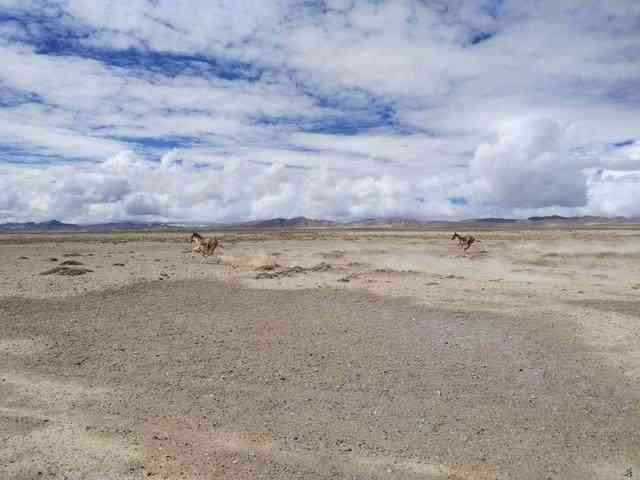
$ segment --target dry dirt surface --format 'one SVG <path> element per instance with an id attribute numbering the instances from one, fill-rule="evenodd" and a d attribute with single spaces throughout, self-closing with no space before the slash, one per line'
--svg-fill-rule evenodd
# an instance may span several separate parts
<path id="1" fill-rule="evenodd" d="M 379 231 L 219 232 L 224 248 L 206 260 L 192 255 L 183 233 L 0 235 L 0 479 L 435 479 L 626 479 L 640 475 L 640 231 L 633 228 L 618 229 L 472 231 L 481 241 L 464 254 L 446 231 Z"/>

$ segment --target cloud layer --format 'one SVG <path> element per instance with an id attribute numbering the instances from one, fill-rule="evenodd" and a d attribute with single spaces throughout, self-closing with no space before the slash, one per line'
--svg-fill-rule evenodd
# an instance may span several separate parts
<path id="1" fill-rule="evenodd" d="M 0 0 L 0 137 L 0 221 L 60 219 L 81 222 L 127 219 L 221 221 L 300 215 L 346 219 L 365 216 L 408 216 L 431 218 L 549 214 L 640 215 L 640 140 L 640 49 L 637 42 L 640 5 L 634 1 L 601 2 L 486 0 L 452 2 L 407 0 L 356 2 L 348 0 L 196 1 L 143 0 L 86 2 L 78 0 Z"/>

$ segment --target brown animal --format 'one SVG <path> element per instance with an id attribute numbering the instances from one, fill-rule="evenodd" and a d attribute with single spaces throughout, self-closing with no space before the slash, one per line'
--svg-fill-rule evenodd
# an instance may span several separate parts
<path id="1" fill-rule="evenodd" d="M 459 235 L 456 231 L 451 238 L 451 240 L 458 239 L 458 246 L 464 248 L 465 252 L 466 251 L 470 248 L 472 244 L 479 240 L 476 239 L 476 238 L 471 235 Z"/>
<path id="2" fill-rule="evenodd" d="M 205 238 L 197 232 L 193 232 L 189 240 L 189 242 L 193 244 L 192 254 L 199 253 L 203 256 L 203 261 L 209 256 L 213 254 L 218 247 L 223 248 L 217 238 Z"/>

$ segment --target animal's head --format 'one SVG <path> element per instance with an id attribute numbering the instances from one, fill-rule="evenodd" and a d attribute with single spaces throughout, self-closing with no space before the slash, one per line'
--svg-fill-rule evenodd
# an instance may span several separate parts
<path id="1" fill-rule="evenodd" d="M 190 237 L 189 242 L 191 243 L 202 240 L 203 237 L 198 233 L 194 231 Z"/>
<path id="2" fill-rule="evenodd" d="M 458 236 L 457 232 L 455 232 L 451 238 L 451 240 L 453 240 L 457 238 Z"/>

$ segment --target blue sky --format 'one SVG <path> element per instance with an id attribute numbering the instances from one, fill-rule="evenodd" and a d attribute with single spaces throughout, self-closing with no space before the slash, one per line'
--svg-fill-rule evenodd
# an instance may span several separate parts
<path id="1" fill-rule="evenodd" d="M 430 219 L 558 214 L 640 215 L 640 15 L 640 3 L 635 1 L 395 0 L 278 0 L 257 2 L 246 0 L 127 0 L 0 0 L 0 213 L 0 222 L 57 219 L 75 222 L 122 220 L 225 221 L 300 215 L 342 219 L 375 216 L 406 216 Z"/>

